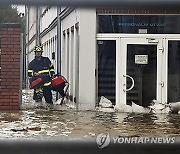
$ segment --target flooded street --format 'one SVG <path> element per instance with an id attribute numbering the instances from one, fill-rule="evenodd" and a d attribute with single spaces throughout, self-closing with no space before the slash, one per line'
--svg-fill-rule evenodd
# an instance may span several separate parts
<path id="1" fill-rule="evenodd" d="M 84 138 L 95 137 L 99 134 L 108 132 L 112 136 L 174 136 L 178 136 L 180 133 L 179 125 L 180 126 L 180 115 L 164 115 L 140 114 L 116 113 L 106 113 L 91 111 L 85 111 L 77 112 L 69 109 L 69 110 L 48 111 L 44 110 L 32 110 L 16 112 L 1 112 L 0 123 L 0 138 L 27 139 L 79 139 Z"/>
<path id="2" fill-rule="evenodd" d="M 60 106 L 59 104 L 58 110 L 54 110 L 50 111 L 42 109 L 35 109 L 31 108 L 23 109 L 18 112 L 0 112 L 0 139 L 33 139 L 37 140 L 46 139 L 59 140 L 63 139 L 68 140 L 94 138 L 101 133 L 109 133 L 110 136 L 134 136 L 141 137 L 160 136 L 174 136 L 179 137 L 180 131 L 180 114 L 143 114 L 127 113 L 111 112 L 111 113 L 96 111 L 80 111 L 78 112 L 74 109 L 69 108 L 64 105 Z M 27 93 L 23 95 L 23 103 L 28 104 L 32 104 L 30 98 Z M 31 95 L 31 93 L 28 94 Z"/>

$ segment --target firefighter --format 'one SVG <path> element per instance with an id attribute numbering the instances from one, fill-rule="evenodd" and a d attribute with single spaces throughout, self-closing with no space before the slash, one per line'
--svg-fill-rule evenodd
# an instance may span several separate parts
<path id="1" fill-rule="evenodd" d="M 34 94 L 33 99 L 37 102 L 42 102 L 42 101 L 43 95 L 47 104 L 52 105 L 53 103 L 52 99 L 51 84 L 51 79 L 55 73 L 53 64 L 51 64 L 51 62 L 48 57 L 43 57 L 42 55 L 43 51 L 43 47 L 38 45 L 34 47 L 35 57 L 29 64 L 28 69 L 28 76 L 30 77 L 30 81 L 34 79 L 33 78 L 41 77 L 43 80 L 43 84 L 40 86 L 35 88 L 34 90 Z"/>

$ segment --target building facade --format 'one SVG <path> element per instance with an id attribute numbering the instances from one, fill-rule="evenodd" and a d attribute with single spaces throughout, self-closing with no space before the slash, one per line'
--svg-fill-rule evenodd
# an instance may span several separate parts
<path id="1" fill-rule="evenodd" d="M 177 24 L 180 22 L 179 9 L 139 9 L 85 8 L 61 8 L 59 15 L 61 20 L 60 27 L 57 27 L 57 9 L 50 7 L 40 8 L 28 8 L 27 12 L 27 51 L 29 62 L 33 56 L 32 50 L 35 44 L 40 42 L 44 47 L 44 54 L 54 60 L 55 67 L 61 62 L 61 74 L 66 77 L 70 84 L 67 102 L 72 102 L 79 109 L 94 109 L 99 101 L 101 96 L 104 96 L 113 102 L 117 109 L 121 109 L 121 105 L 134 103 L 145 107 L 150 104 L 151 100 L 155 99 L 163 103 L 178 101 L 180 100 L 180 29 Z M 57 28 L 60 28 L 61 36 L 61 42 L 60 44 L 61 50 L 57 51 L 58 41 Z M 57 57 L 59 51 L 61 57 L 59 61 Z"/>

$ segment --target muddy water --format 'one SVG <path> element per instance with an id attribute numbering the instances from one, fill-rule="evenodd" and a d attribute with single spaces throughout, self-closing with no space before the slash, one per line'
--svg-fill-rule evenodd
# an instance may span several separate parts
<path id="1" fill-rule="evenodd" d="M 67 109 L 69 110 L 48 111 L 44 110 L 30 110 L 25 111 L 15 112 L 0 112 L 0 138 L 25 139 L 79 139 L 83 138 L 96 137 L 98 134 L 108 132 L 112 136 L 178 136 L 180 133 L 180 115 L 167 115 L 163 114 L 159 115 L 147 114 L 139 114 L 117 113 L 107 113 L 91 111 L 77 112 L 73 110 Z"/>
<path id="2" fill-rule="evenodd" d="M 135 136 L 139 137 L 144 136 L 179 136 L 180 132 L 180 115 L 176 114 L 145 114 L 123 113 L 114 112 L 110 113 L 103 112 L 97 111 L 77 111 L 66 106 L 56 105 L 56 109 L 50 111 L 42 109 L 36 109 L 32 108 L 32 91 L 23 91 L 22 102 L 24 106 L 23 110 L 16 112 L 0 112 L 0 139 L 39 139 L 37 140 L 46 139 L 63 139 L 67 140 L 71 139 L 94 138 L 101 133 L 108 133 L 112 136 Z"/>

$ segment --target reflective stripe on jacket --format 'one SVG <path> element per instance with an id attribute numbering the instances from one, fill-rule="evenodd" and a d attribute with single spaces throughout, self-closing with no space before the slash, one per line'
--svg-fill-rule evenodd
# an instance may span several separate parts
<path id="1" fill-rule="evenodd" d="M 40 75 L 46 75 L 44 76 L 43 77 L 43 78 L 45 81 L 44 87 L 45 86 L 47 86 L 51 84 L 50 82 L 51 80 L 50 74 L 52 76 L 54 73 L 54 67 L 52 63 L 51 65 L 51 62 L 48 57 L 42 57 L 39 59 L 36 58 L 34 59 L 29 63 L 28 70 L 28 76 L 31 77 L 33 76 L 34 72 L 36 72 Z"/>

